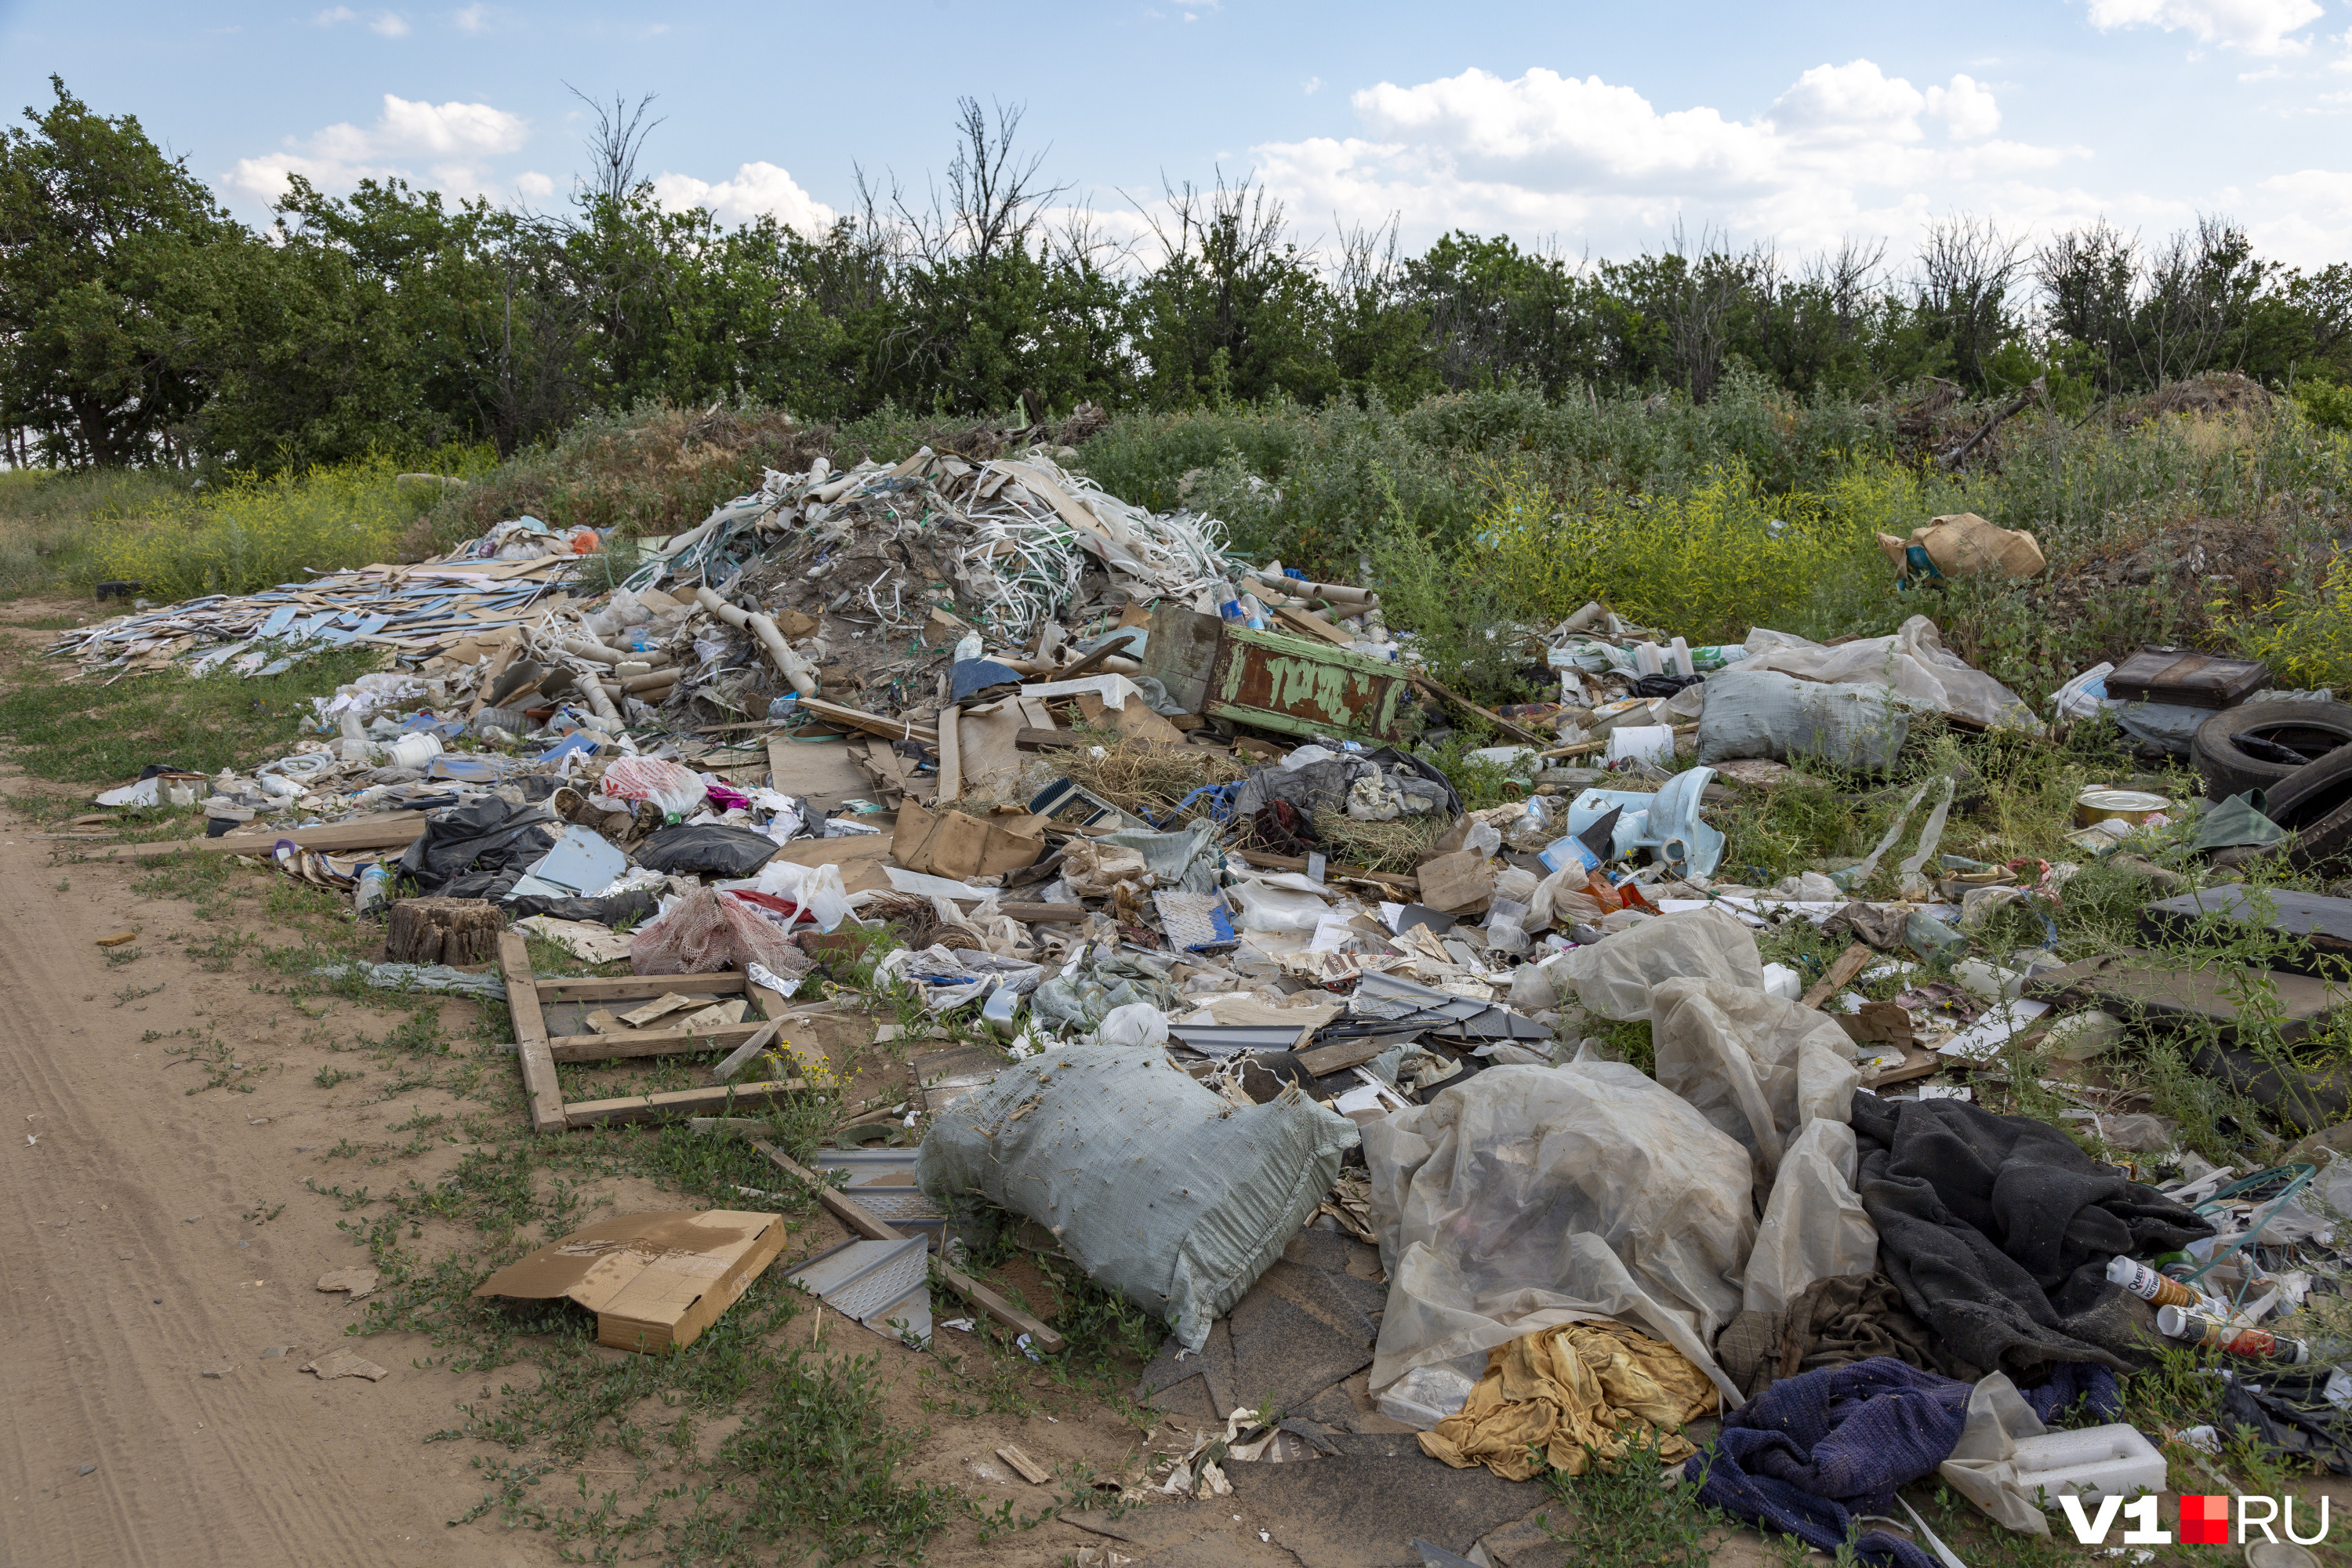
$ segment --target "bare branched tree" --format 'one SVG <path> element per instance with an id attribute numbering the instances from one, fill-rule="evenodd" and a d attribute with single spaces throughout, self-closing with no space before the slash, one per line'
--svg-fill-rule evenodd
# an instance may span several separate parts
<path id="1" fill-rule="evenodd" d="M 1800 276 L 1803 284 L 1820 291 L 1843 331 L 1851 335 L 1858 327 L 1877 290 L 1875 279 L 1886 254 L 1885 239 L 1866 242 L 1850 237 L 1843 240 L 1836 250 L 1818 253 L 1804 264 Z"/>
<path id="2" fill-rule="evenodd" d="M 2011 285 L 2026 264 L 2025 240 L 2003 234 L 1993 221 L 1958 213 L 1928 226 L 1918 255 L 1917 304 L 1924 312 L 1941 322 L 1953 354 L 1955 369 L 1964 382 L 1982 384 L 1989 362 L 2008 330 L 2007 296 Z"/>
<path id="3" fill-rule="evenodd" d="M 1762 266 L 1777 270 L 1777 261 L 1762 249 L 1745 257 L 1729 250 L 1725 236 L 1704 230 L 1694 247 L 1679 220 L 1665 256 L 1678 264 L 1659 303 L 1675 365 L 1693 403 L 1704 403 L 1712 396 L 1722 370 L 1731 313 Z"/>
<path id="4" fill-rule="evenodd" d="M 1045 206 L 1067 191 L 1067 185 L 1041 186 L 1036 182 L 1045 153 L 1020 154 L 1014 145 L 1024 111 L 1021 106 L 995 105 L 992 117 L 975 99 L 965 97 L 957 105 L 958 148 L 946 173 L 946 191 L 931 190 L 929 209 L 920 213 L 909 207 L 894 182 L 890 195 L 897 217 L 916 248 L 934 264 L 959 253 L 984 265 L 1008 249 L 1025 247 Z"/>
<path id="5" fill-rule="evenodd" d="M 591 170 L 583 182 L 590 197 L 622 205 L 638 186 L 637 164 L 646 140 L 666 119 L 646 119 L 656 94 L 645 94 L 631 107 L 624 95 L 616 90 L 609 107 L 566 83 L 566 88 L 595 115 L 595 125 L 585 139 Z"/>
<path id="6" fill-rule="evenodd" d="M 2042 292 L 2042 309 L 2046 328 L 2057 334 L 2089 346 L 2100 356 L 2100 385 L 2112 392 L 2117 386 L 2120 360 L 2133 348 L 2135 299 L 2139 288 L 2141 265 L 2137 237 L 2126 234 L 2102 219 L 2055 236 L 2033 255 L 2033 271 Z"/>
<path id="7" fill-rule="evenodd" d="M 2234 364 L 2242 350 L 2242 331 L 2269 269 L 2254 256 L 2244 234 L 2223 218 L 2201 216 L 2194 229 L 2177 232 L 2147 257 L 2134 347 L 2142 375 L 2154 386 L 2223 364 Z M 2238 352 L 2228 350 L 2228 340 L 2235 334 L 2242 338 Z"/>

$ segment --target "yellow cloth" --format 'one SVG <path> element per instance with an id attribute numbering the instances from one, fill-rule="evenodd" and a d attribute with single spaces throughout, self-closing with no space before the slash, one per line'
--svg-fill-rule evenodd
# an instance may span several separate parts
<path id="1" fill-rule="evenodd" d="M 1660 1435 L 1658 1457 L 1668 1462 L 1696 1452 L 1678 1430 L 1686 1422 L 1718 1409 L 1718 1393 L 1706 1374 L 1674 1348 L 1614 1321 L 1579 1322 L 1529 1334 L 1490 1351 L 1488 1369 L 1460 1410 L 1418 1437 L 1424 1452 L 1457 1468 L 1481 1464 L 1507 1480 L 1528 1480 L 1548 1467 L 1579 1477 L 1595 1457 L 1606 1464 L 1625 1453 L 1625 1438 L 1654 1431 Z"/>

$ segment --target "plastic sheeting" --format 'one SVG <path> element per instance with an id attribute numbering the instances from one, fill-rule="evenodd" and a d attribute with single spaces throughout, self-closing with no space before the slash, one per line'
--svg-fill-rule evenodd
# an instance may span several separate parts
<path id="1" fill-rule="evenodd" d="M 1843 1122 L 1860 1078 L 1850 1037 L 1834 1022 L 1811 1007 L 1721 980 L 1675 979 L 1657 984 L 1650 994 L 1656 1079 L 1694 1105 L 1714 1125 L 1743 1144 L 1755 1156 L 1759 1194 L 1769 1190 L 1787 1145 L 1805 1122 L 1822 1117 Z"/>
<path id="2" fill-rule="evenodd" d="M 611 763 L 601 778 L 601 793 L 613 798 L 633 802 L 651 800 L 667 816 L 682 816 L 700 808 L 707 799 L 707 786 L 699 773 L 662 758 L 624 757 Z"/>
<path id="3" fill-rule="evenodd" d="M 1784 1152 L 1746 1269 L 1742 1310 L 1777 1313 L 1785 1310 L 1818 1280 L 1868 1274 L 1876 1268 L 1878 1236 L 1853 1186 L 1859 1152 L 1853 1131 L 1843 1121 L 1822 1117 L 1807 1122 Z"/>
<path id="4" fill-rule="evenodd" d="M 1684 977 L 1723 981 L 1738 989 L 1761 992 L 1765 980 L 1755 936 L 1734 915 L 1712 907 L 1664 915 L 1574 951 L 1557 968 L 1558 978 L 1572 984 L 1581 1004 L 1591 1012 L 1620 1021 L 1651 1018 L 1651 988 L 1663 982 Z"/>
<path id="5" fill-rule="evenodd" d="M 1747 642 L 1750 656 L 1738 667 L 1740 671 L 1779 671 L 1823 683 L 1853 683 L 1891 689 L 1896 698 L 1927 709 L 1990 725 L 2007 724 L 2038 732 L 2042 725 L 2015 694 L 1945 648 L 1931 620 L 1915 615 L 1890 637 L 1862 639 L 1831 647 L 1762 628 L 1753 629 Z M 1714 713 L 1722 691 L 1711 679 L 1707 712 Z"/>
<path id="6" fill-rule="evenodd" d="M 1845 769 L 1876 773 L 1890 765 L 1907 740 L 1909 720 L 1885 686 L 1818 682 L 1743 662 L 1708 678 L 1709 697 L 1699 721 L 1695 751 L 1701 763 L 1759 758 L 1787 763 L 1814 759 Z"/>
<path id="7" fill-rule="evenodd" d="M 1625 1063 L 1575 1062 L 1558 1068 L 1496 1066 L 1364 1130 L 1364 1146 L 1391 1289 L 1370 1383 L 1381 1391 L 1415 1367 L 1446 1364 L 1471 1379 L 1484 1374 L 1487 1350 L 1544 1327 L 1604 1316 L 1624 1321 L 1676 1347 L 1736 1403 L 1740 1396 L 1711 1356 L 1712 1341 L 1740 1307 L 1739 1271 L 1756 1235 L 1748 1152 L 1673 1092 Z"/>
<path id="8" fill-rule="evenodd" d="M 795 901 L 822 931 L 831 932 L 851 915 L 850 903 L 838 865 L 805 866 L 788 861 L 770 860 L 751 885 L 759 892 Z"/>
<path id="9" fill-rule="evenodd" d="M 1090 1279 L 1167 1321 L 1184 1348 L 1199 1351 L 1214 1319 L 1231 1308 L 1276 1258 L 1337 1179 L 1341 1155 L 1358 1141 L 1353 1123 L 1288 1088 L 1265 1104 L 1238 1108 L 1187 1077 L 1157 1048 L 1076 1045 L 1010 1068 L 937 1117 L 924 1139 L 917 1170 L 923 1191 L 940 1201 L 972 1193 L 1046 1226 Z"/>

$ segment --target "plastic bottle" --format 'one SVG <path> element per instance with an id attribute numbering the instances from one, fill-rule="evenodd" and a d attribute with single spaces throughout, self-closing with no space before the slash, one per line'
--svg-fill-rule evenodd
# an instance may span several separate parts
<path id="1" fill-rule="evenodd" d="M 803 717 L 796 693 L 773 698 L 767 710 L 767 718 L 772 722 L 782 724 L 797 724 Z"/>
<path id="2" fill-rule="evenodd" d="M 2179 1306 L 2160 1306 L 2158 1312 L 2158 1331 L 2170 1338 L 2190 1341 L 2236 1356 L 2304 1365 L 2311 1360 L 2310 1347 L 2300 1340 L 2285 1338 L 2258 1328 L 2237 1328 L 2214 1316 Z"/>
<path id="3" fill-rule="evenodd" d="M 380 862 L 370 862 L 360 868 L 354 892 L 354 909 L 358 919 L 373 919 L 392 901 L 388 873 Z"/>
<path id="4" fill-rule="evenodd" d="M 2128 1258 L 2119 1255 L 2111 1259 L 2106 1270 L 2108 1280 L 2160 1307 L 2195 1308 L 2200 1305 L 2200 1298 L 2190 1288 Z"/>
<path id="5" fill-rule="evenodd" d="M 1240 597 L 1229 582 L 1220 580 L 1213 590 L 1219 616 L 1227 621 L 1246 622 L 1246 612 L 1241 603 Z"/>

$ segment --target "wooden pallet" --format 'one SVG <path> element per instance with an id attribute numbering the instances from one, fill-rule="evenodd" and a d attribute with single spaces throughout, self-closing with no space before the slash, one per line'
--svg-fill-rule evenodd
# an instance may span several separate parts
<path id="1" fill-rule="evenodd" d="M 727 1048 L 750 1037 L 766 1026 L 749 1023 L 701 1031 L 646 1031 L 632 1037 L 549 1036 L 543 1005 L 550 1002 L 591 1000 L 624 1005 L 653 1000 L 670 992 L 720 995 L 750 994 L 772 1017 L 782 1009 L 782 998 L 750 984 L 742 973 L 540 981 L 533 977 L 524 935 L 509 930 L 499 938 L 499 957 L 518 1043 L 520 1068 L 533 1132 L 550 1132 L 607 1122 L 651 1121 L 762 1107 L 804 1089 L 802 1079 L 740 1083 L 565 1104 L 555 1068 L 559 1061 L 604 1060 Z"/>

